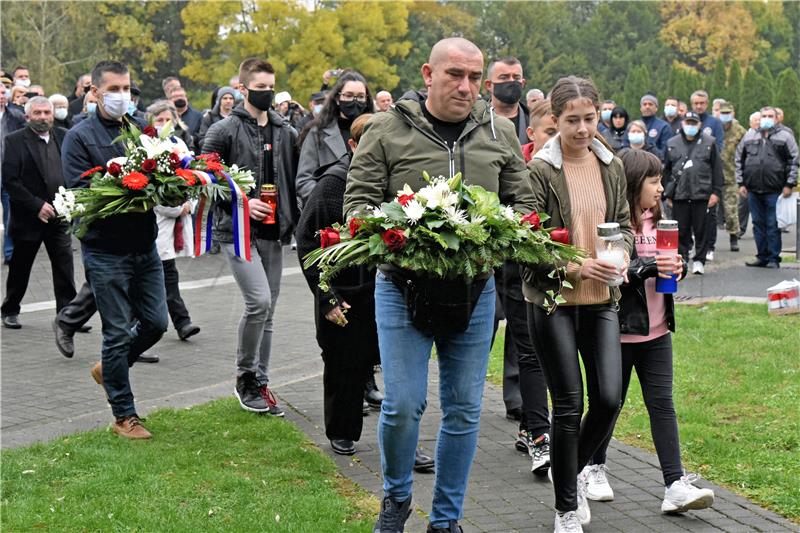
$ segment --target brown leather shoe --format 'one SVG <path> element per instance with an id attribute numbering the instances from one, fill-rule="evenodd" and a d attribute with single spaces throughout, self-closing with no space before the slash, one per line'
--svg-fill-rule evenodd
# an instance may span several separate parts
<path id="1" fill-rule="evenodd" d="M 141 421 L 138 416 L 134 415 L 131 416 L 123 417 L 116 420 L 113 426 L 113 429 L 115 433 L 123 437 L 131 439 L 148 439 L 152 437 L 150 432 L 142 426 Z"/>
<path id="2" fill-rule="evenodd" d="M 102 367 L 101 362 L 97 362 L 92 368 L 90 372 L 91 375 L 98 385 L 103 386 L 103 380 Z"/>

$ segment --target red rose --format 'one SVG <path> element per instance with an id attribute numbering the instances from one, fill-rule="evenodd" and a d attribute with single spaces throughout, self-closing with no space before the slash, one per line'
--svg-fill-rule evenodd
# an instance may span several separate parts
<path id="1" fill-rule="evenodd" d="M 402 206 L 406 206 L 410 201 L 414 199 L 415 195 L 416 194 L 413 193 L 409 194 L 402 194 L 398 196 L 398 201 Z"/>
<path id="2" fill-rule="evenodd" d="M 340 243 L 340 236 L 338 231 L 330 227 L 328 227 L 319 231 L 320 239 L 320 244 L 321 248 L 325 248 Z"/>
<path id="3" fill-rule="evenodd" d="M 350 237 L 354 237 L 364 222 L 362 219 L 356 218 L 352 218 L 349 222 L 349 227 Z"/>
<path id="4" fill-rule="evenodd" d="M 86 171 L 79 176 L 79 179 L 83 179 L 93 175 L 96 173 L 104 171 L 102 166 L 96 166 Z"/>
<path id="5" fill-rule="evenodd" d="M 143 128 L 142 133 L 150 137 L 157 137 L 158 135 L 156 128 L 152 125 L 148 125 Z"/>
<path id="6" fill-rule="evenodd" d="M 149 182 L 148 178 L 145 175 L 138 172 L 132 172 L 124 176 L 122 180 L 122 185 L 132 190 L 139 190 L 145 187 Z"/>
<path id="7" fill-rule="evenodd" d="M 183 169 L 177 169 L 176 174 L 183 179 L 186 184 L 190 186 L 194 186 L 196 184 L 197 180 L 196 176 L 189 170 Z"/>
<path id="8" fill-rule="evenodd" d="M 121 165 L 115 162 L 112 162 L 108 167 L 108 171 L 112 176 L 117 177 L 120 175 L 122 170 Z"/>
<path id="9" fill-rule="evenodd" d="M 206 161 L 206 170 L 213 172 L 222 171 L 223 169 L 222 165 L 217 161 Z"/>
<path id="10" fill-rule="evenodd" d="M 198 155 L 197 158 L 198 159 L 207 161 L 220 162 L 220 157 L 218 153 L 214 152 L 210 153 L 209 153 Z"/>
<path id="11" fill-rule="evenodd" d="M 563 244 L 569 244 L 570 242 L 569 230 L 566 228 L 556 228 L 550 233 L 550 237 L 552 241 L 559 242 Z"/>
<path id="12" fill-rule="evenodd" d="M 148 158 L 143 161 L 141 165 L 141 168 L 143 172 L 148 173 L 155 171 L 157 164 L 155 160 L 153 159 Z"/>
<path id="13" fill-rule="evenodd" d="M 537 212 L 532 212 L 522 217 L 521 222 L 526 222 L 530 224 L 534 230 L 538 230 L 540 226 L 541 222 L 540 218 Z"/>
<path id="14" fill-rule="evenodd" d="M 172 151 L 169 155 L 170 163 L 173 169 L 178 168 L 181 164 L 181 160 L 180 156 L 176 153 Z"/>
<path id="15" fill-rule="evenodd" d="M 399 251 L 405 247 L 407 240 L 403 230 L 396 228 L 392 228 L 383 233 L 382 238 L 387 245 L 390 251 L 394 252 Z"/>

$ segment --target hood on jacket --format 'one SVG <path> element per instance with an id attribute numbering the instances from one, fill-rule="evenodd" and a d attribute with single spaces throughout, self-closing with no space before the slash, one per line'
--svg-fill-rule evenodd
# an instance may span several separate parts
<path id="1" fill-rule="evenodd" d="M 563 163 L 563 157 L 560 140 L 560 133 L 549 140 L 533 157 L 534 160 L 541 160 L 560 170 Z M 593 138 L 589 148 L 604 165 L 608 165 L 612 162 L 614 155 L 599 139 Z"/>
<path id="2" fill-rule="evenodd" d="M 411 90 L 406 92 L 394 105 L 393 110 L 410 120 L 419 125 L 426 124 L 428 129 L 432 130 L 422 111 L 422 107 L 427 99 L 427 92 Z M 495 118 L 494 112 L 490 105 L 484 100 L 479 98 L 473 105 L 468 118 L 472 120 L 479 125 L 487 122 L 491 122 L 492 135 L 493 139 L 497 139 L 494 122 Z"/>
<path id="3" fill-rule="evenodd" d="M 341 158 L 337 160 L 322 166 L 315 170 L 311 177 L 315 181 L 319 181 L 326 176 L 331 176 L 340 179 L 345 183 L 347 174 L 351 161 L 351 155 L 348 151 Z"/>

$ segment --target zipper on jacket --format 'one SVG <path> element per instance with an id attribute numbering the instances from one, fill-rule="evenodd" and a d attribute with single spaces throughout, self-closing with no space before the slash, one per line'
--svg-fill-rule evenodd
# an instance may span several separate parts
<path id="1" fill-rule="evenodd" d="M 455 174 L 455 156 L 454 149 L 451 149 L 445 141 L 432 135 L 428 132 L 421 128 L 403 112 L 399 112 L 405 121 L 418 131 L 438 145 L 444 147 L 448 153 L 449 161 L 449 178 L 452 179 Z"/>

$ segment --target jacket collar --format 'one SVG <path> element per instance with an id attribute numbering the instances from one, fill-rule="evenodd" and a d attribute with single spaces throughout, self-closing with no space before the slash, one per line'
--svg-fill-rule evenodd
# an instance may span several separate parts
<path id="1" fill-rule="evenodd" d="M 557 135 L 550 139 L 534 157 L 534 160 L 539 159 L 544 161 L 559 170 L 563 167 L 563 154 L 561 149 L 560 134 L 555 134 Z M 614 155 L 600 140 L 594 138 L 590 145 L 590 149 L 604 165 L 608 166 L 612 162 Z"/>

